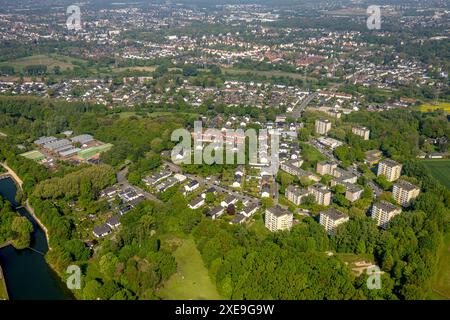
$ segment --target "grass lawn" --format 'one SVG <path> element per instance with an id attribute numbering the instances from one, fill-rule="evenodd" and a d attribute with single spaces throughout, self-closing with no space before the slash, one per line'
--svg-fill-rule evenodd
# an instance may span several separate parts
<path id="1" fill-rule="evenodd" d="M 40 151 L 36 150 L 32 150 L 32 151 L 27 152 L 20 154 L 20 155 L 24 157 L 35 161 L 39 161 L 45 158 L 45 157 Z"/>
<path id="2" fill-rule="evenodd" d="M 0 300 L 8 300 L 8 297 L 6 293 L 6 289 L 3 284 L 4 283 L 0 282 Z"/>
<path id="3" fill-rule="evenodd" d="M 32 65 L 46 65 L 48 72 L 52 70 L 54 66 L 59 66 L 63 70 L 70 69 L 74 67 L 73 62 L 78 61 L 82 61 L 84 60 L 58 55 L 35 55 L 12 60 L 6 62 L 2 62 L 0 65 L 5 65 L 12 66 L 16 71 L 22 71 L 25 66 Z"/>
<path id="4" fill-rule="evenodd" d="M 345 253 L 336 253 L 336 256 L 343 261 L 347 263 L 351 266 L 353 266 L 355 262 L 362 261 L 364 261 L 373 263 L 374 259 L 373 255 L 369 254 L 363 254 Z"/>
<path id="5" fill-rule="evenodd" d="M 305 76 L 304 74 L 298 73 L 287 72 L 274 70 L 266 71 L 262 71 L 245 69 L 223 68 L 222 67 L 222 72 L 226 74 L 235 75 L 239 75 L 254 74 L 260 76 L 265 76 L 269 78 L 273 76 L 276 77 L 289 77 L 295 79 L 303 79 L 310 80 L 311 78 Z"/>
<path id="6" fill-rule="evenodd" d="M 304 165 L 302 166 L 306 167 L 310 167 L 315 169 L 315 166 L 316 162 L 323 161 L 327 159 L 322 155 L 322 153 L 312 146 L 302 142 L 300 142 L 300 146 L 302 150 L 302 155 L 305 161 Z"/>
<path id="7" fill-rule="evenodd" d="M 155 71 L 156 67 L 152 66 L 135 66 L 133 67 L 126 67 L 112 68 L 112 71 L 115 72 L 120 73 L 118 72 L 133 71 L 147 72 L 151 72 Z"/>
<path id="8" fill-rule="evenodd" d="M 431 159 L 429 160 L 423 160 L 424 165 L 428 168 L 432 175 L 444 185 L 448 188 L 450 189 L 450 159 Z"/>
<path id="9" fill-rule="evenodd" d="M 7 290 L 6 289 L 4 285 L 3 279 L 0 273 L 0 300 L 7 300 L 8 298 Z"/>
<path id="10" fill-rule="evenodd" d="M 420 111 L 425 112 L 429 111 L 429 110 L 433 111 L 439 109 L 441 109 L 447 112 L 450 112 L 450 102 L 439 102 L 437 103 L 429 103 L 419 106 Z"/>
<path id="11" fill-rule="evenodd" d="M 429 297 L 431 299 L 450 299 L 450 267 L 450 234 L 448 234 L 444 240 L 444 245 L 440 248 L 439 255 L 440 259 L 439 264 L 439 269 L 432 284 L 432 292 Z"/>
<path id="12" fill-rule="evenodd" d="M 200 254 L 192 238 L 182 239 L 182 244 L 175 250 L 174 254 L 178 267 L 178 269 L 164 285 L 159 291 L 159 296 L 164 299 L 171 300 L 206 300 L 221 299 L 214 284 L 210 278 L 207 269 L 204 265 Z"/>
<path id="13" fill-rule="evenodd" d="M 264 214 L 262 213 L 257 213 L 251 218 L 255 221 L 249 224 L 249 229 L 252 230 L 256 234 L 259 239 L 263 239 L 267 237 L 271 232 L 265 227 L 264 218 Z"/>

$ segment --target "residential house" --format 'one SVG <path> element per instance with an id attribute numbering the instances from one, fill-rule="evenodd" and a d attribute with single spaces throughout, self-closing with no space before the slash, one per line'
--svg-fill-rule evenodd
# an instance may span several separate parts
<path id="1" fill-rule="evenodd" d="M 98 238 L 102 238 L 111 233 L 111 228 L 106 224 L 104 224 L 100 226 L 95 226 L 93 230 L 93 234 Z"/>
<path id="2" fill-rule="evenodd" d="M 198 197 L 194 199 L 187 205 L 192 209 L 197 209 L 204 205 L 205 203 L 205 199 L 201 197 Z"/>

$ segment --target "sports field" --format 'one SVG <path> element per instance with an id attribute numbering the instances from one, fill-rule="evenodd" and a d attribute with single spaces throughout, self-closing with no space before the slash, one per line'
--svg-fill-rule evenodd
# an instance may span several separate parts
<path id="1" fill-rule="evenodd" d="M 36 150 L 32 150 L 32 151 L 27 152 L 20 154 L 20 155 L 24 157 L 35 161 L 39 161 L 44 159 L 46 157 L 40 151 Z"/>
<path id="2" fill-rule="evenodd" d="M 94 147 L 89 148 L 78 152 L 78 156 L 83 159 L 87 159 L 92 157 L 99 153 L 105 152 L 111 149 L 113 145 L 109 143 L 100 146 Z"/>
<path id="3" fill-rule="evenodd" d="M 426 166 L 433 176 L 449 189 L 450 189 L 450 159 L 426 159 L 428 160 L 423 160 L 424 165 Z"/>

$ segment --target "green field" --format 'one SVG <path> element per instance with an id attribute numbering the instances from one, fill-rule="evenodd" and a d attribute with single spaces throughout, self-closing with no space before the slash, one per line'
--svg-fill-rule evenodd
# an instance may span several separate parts
<path id="1" fill-rule="evenodd" d="M 1 275 L 2 273 L 0 268 L 0 300 L 8 300 L 8 296 L 6 287 L 4 286 L 4 282 L 2 277 Z"/>
<path id="2" fill-rule="evenodd" d="M 8 300 L 7 291 L 6 293 L 6 288 L 4 287 L 3 282 L 0 281 L 0 300 Z"/>
<path id="3" fill-rule="evenodd" d="M 33 151 L 26 152 L 19 155 L 29 159 L 36 161 L 39 161 L 44 159 L 46 157 L 40 151 L 36 150 L 31 150 Z"/>
<path id="4" fill-rule="evenodd" d="M 35 55 L 0 63 L 0 65 L 4 65 L 11 66 L 17 71 L 22 71 L 25 66 L 32 65 L 46 65 L 48 71 L 52 70 L 55 66 L 59 66 L 62 70 L 71 69 L 75 66 L 73 62 L 82 61 L 84 60 L 69 57 L 60 55 Z"/>
<path id="5" fill-rule="evenodd" d="M 151 72 L 155 71 L 156 67 L 152 66 L 134 66 L 132 67 L 124 67 L 112 68 L 112 71 L 115 72 L 120 73 L 118 72 L 134 71 L 147 72 Z"/>
<path id="6" fill-rule="evenodd" d="M 440 258 L 439 263 L 439 269 L 432 284 L 432 292 L 429 298 L 442 300 L 443 299 L 450 299 L 450 238 L 450 234 L 447 234 L 444 240 L 444 245 L 440 248 L 439 255 Z"/>
<path id="7" fill-rule="evenodd" d="M 105 152 L 111 149 L 113 145 L 109 143 L 100 146 L 94 147 L 89 148 L 78 152 L 78 156 L 83 159 L 87 159 L 99 153 Z"/>
<path id="8" fill-rule="evenodd" d="M 305 161 L 305 167 L 314 167 L 315 169 L 315 165 L 317 162 L 326 160 L 326 158 L 314 147 L 305 143 L 301 142 L 299 143 L 301 150 L 302 148 L 302 154 Z"/>
<path id="9" fill-rule="evenodd" d="M 169 300 L 188 300 L 192 299 L 197 300 L 208 300 L 221 299 L 214 284 L 210 279 L 207 268 L 204 265 L 200 253 L 196 247 L 193 238 L 182 240 L 182 244 L 175 250 L 174 254 L 177 264 L 177 270 L 158 292 L 161 298 Z"/>
<path id="10" fill-rule="evenodd" d="M 142 117 L 142 113 L 131 111 L 125 111 L 123 112 L 118 113 L 118 114 L 121 119 L 127 119 L 133 116 L 134 117 L 140 118 Z M 156 111 L 158 112 L 145 113 L 146 116 L 150 118 L 153 118 L 161 116 L 165 116 L 173 114 L 172 112 L 162 112 Z"/>
<path id="11" fill-rule="evenodd" d="M 444 185 L 448 188 L 450 189 L 450 159 L 436 159 L 430 160 L 432 159 L 428 160 L 423 160 L 424 165 L 428 168 L 432 175 Z"/>
<path id="12" fill-rule="evenodd" d="M 223 68 L 222 67 L 222 71 L 224 74 L 235 75 L 239 75 L 254 74 L 258 76 L 264 76 L 269 78 L 274 77 L 288 77 L 294 79 L 303 79 L 308 80 L 313 79 L 309 77 L 305 77 L 305 75 L 300 73 L 296 73 L 280 71 L 276 70 L 264 71 L 245 69 Z"/>
<path id="13" fill-rule="evenodd" d="M 437 103 L 429 103 L 419 106 L 420 111 L 424 112 L 437 110 L 439 109 L 443 110 L 447 112 L 450 112 L 450 102 L 439 102 Z"/>

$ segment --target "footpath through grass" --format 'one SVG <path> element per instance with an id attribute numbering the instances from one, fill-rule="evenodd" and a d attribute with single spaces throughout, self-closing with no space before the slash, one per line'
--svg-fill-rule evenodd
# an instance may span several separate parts
<path id="1" fill-rule="evenodd" d="M 450 234 L 447 234 L 444 240 L 444 244 L 439 252 L 439 269 L 432 284 L 432 292 L 430 295 L 430 299 L 435 299 L 440 300 L 444 299 L 446 300 L 450 300 Z"/>
<path id="2" fill-rule="evenodd" d="M 161 298 L 169 300 L 187 300 L 191 299 L 196 300 L 207 300 L 222 299 L 218 293 L 216 288 L 209 276 L 207 268 L 204 265 L 200 254 L 192 238 L 182 239 L 182 244 L 175 250 L 174 254 L 177 264 L 177 272 L 171 276 L 169 280 L 165 282 L 164 286 L 158 291 Z"/>

